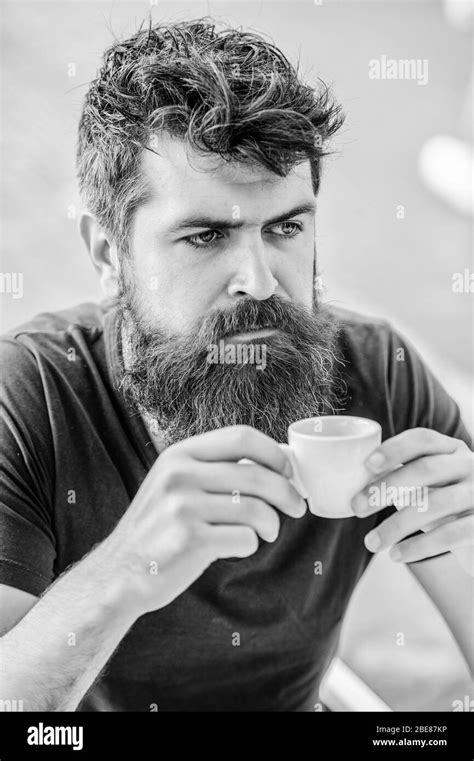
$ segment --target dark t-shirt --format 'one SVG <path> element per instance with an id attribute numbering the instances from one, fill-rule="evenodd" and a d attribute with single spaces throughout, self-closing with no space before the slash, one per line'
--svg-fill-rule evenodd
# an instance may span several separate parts
<path id="1" fill-rule="evenodd" d="M 148 711 L 153 710 L 311 710 L 318 699 L 318 684 L 336 649 L 341 622 L 352 593 L 372 556 L 363 544 L 364 535 L 395 509 L 390 507 L 369 518 L 324 519 L 308 513 L 298 521 L 281 514 L 281 532 L 275 544 L 264 543 L 249 559 L 215 561 L 192 586 L 164 609 L 141 616 L 124 637 L 98 681 L 85 696 L 78 710 Z M 0 340 L 3 374 L 1 432 L 0 547 L 0 582 L 40 596 L 65 569 L 80 559 L 111 532 L 130 503 L 158 455 L 139 415 L 132 413 L 115 387 L 121 352 L 116 310 L 111 302 L 81 304 L 73 309 L 40 315 Z M 388 322 L 330 307 L 341 326 L 339 356 L 344 361 L 343 376 L 348 390 L 344 413 L 376 419 L 382 425 L 383 440 L 411 427 L 428 427 L 469 442 L 469 436 L 460 419 L 459 409 L 426 367 L 413 348 Z"/>

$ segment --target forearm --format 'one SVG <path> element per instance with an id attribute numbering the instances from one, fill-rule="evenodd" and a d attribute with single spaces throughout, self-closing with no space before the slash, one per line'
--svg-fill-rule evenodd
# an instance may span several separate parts
<path id="1" fill-rule="evenodd" d="M 446 553 L 408 566 L 430 597 L 446 621 L 465 660 L 471 675 L 474 679 L 474 579 L 463 570 L 452 553 Z"/>
<path id="2" fill-rule="evenodd" d="M 130 598 L 123 589 L 123 581 L 115 569 L 107 544 L 103 543 L 69 570 L 53 584 L 17 625 L 0 639 L 0 699 L 22 700 L 25 711 L 74 711 L 98 676 L 122 639 L 139 614 L 132 608 Z"/>

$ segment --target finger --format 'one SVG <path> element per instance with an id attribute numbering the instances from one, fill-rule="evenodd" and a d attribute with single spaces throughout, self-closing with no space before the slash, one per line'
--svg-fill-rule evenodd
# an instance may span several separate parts
<path id="1" fill-rule="evenodd" d="M 213 493 L 243 495 L 258 498 L 291 517 L 296 518 L 302 517 L 306 513 L 307 505 L 287 478 L 260 465 L 220 463 L 218 467 L 214 464 L 208 463 L 201 463 L 199 469 L 199 484 L 206 492 Z"/>
<path id="2" fill-rule="evenodd" d="M 251 528 L 244 526 L 211 526 L 206 535 L 206 541 L 210 552 L 214 560 L 221 558 L 238 557 L 247 557 L 255 553 L 258 548 L 258 538 L 256 534 Z"/>
<path id="3" fill-rule="evenodd" d="M 457 485 L 468 477 L 472 469 L 472 462 L 468 462 L 462 457 L 452 457 L 452 455 L 439 455 L 420 458 L 369 484 L 351 500 L 352 508 L 357 516 L 364 517 L 375 513 L 384 507 L 392 505 L 403 507 L 409 504 L 423 507 L 430 486 L 443 486 L 449 484 Z"/>
<path id="4" fill-rule="evenodd" d="M 261 500 L 253 497 L 239 496 L 239 502 L 234 502 L 234 496 L 229 495 L 203 494 L 197 497 L 192 507 L 193 513 L 203 521 L 209 524 L 223 524 L 246 525 L 250 527 L 265 541 L 274 542 L 278 536 L 280 527 L 280 520 L 277 511 Z"/>
<path id="5" fill-rule="evenodd" d="M 376 551 L 380 551 L 400 541 L 414 532 L 424 529 L 441 520 L 456 519 L 456 515 L 473 508 L 472 487 L 469 482 L 463 482 L 454 486 L 427 490 L 426 496 L 416 504 L 404 507 L 383 521 L 377 528 L 370 532 L 371 537 L 369 543 Z"/>
<path id="6" fill-rule="evenodd" d="M 248 458 L 278 473 L 291 477 L 292 469 L 287 457 L 275 440 L 249 426 L 239 425 L 208 432 L 188 439 L 175 446 L 179 446 L 182 451 L 201 461 L 237 461 L 243 458 Z M 171 452 L 171 446 L 167 452 Z"/>
<path id="7" fill-rule="evenodd" d="M 469 514 L 422 535 L 408 539 L 396 545 L 389 553 L 391 558 L 397 562 L 413 562 L 459 548 L 474 546 L 474 516 Z"/>
<path id="8" fill-rule="evenodd" d="M 366 461 L 366 465 L 372 473 L 378 474 L 394 470 L 401 464 L 423 456 L 452 453 L 464 443 L 433 430 L 425 428 L 413 428 L 405 431 L 385 441 L 373 451 Z"/>

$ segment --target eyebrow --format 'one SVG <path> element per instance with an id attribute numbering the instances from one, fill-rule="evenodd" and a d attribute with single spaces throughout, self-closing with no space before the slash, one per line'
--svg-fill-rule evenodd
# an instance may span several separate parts
<path id="1" fill-rule="evenodd" d="M 167 232 L 170 233 L 175 233 L 181 230 L 193 228 L 206 228 L 235 229 L 243 227 L 246 223 L 241 220 L 218 219 L 209 217 L 196 216 L 194 217 L 188 217 L 177 221 Z M 286 220 L 294 216 L 309 213 L 314 213 L 317 205 L 313 202 L 308 202 L 294 207 L 286 212 L 283 212 L 267 220 L 263 226 L 270 226 Z"/>

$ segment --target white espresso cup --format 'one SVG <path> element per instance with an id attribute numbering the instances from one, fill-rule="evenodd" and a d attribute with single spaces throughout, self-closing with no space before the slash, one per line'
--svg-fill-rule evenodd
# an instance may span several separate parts
<path id="1" fill-rule="evenodd" d="M 373 476 L 364 463 L 367 458 L 381 443 L 381 425 L 375 421 L 366 418 L 351 416 L 323 416 L 299 420 L 288 427 L 288 444 L 278 445 L 287 453 L 293 468 L 293 477 L 291 481 L 301 496 L 307 500 L 310 511 L 315 515 L 326 518 L 340 518 L 355 516 L 351 506 L 351 499 L 366 486 Z"/>

